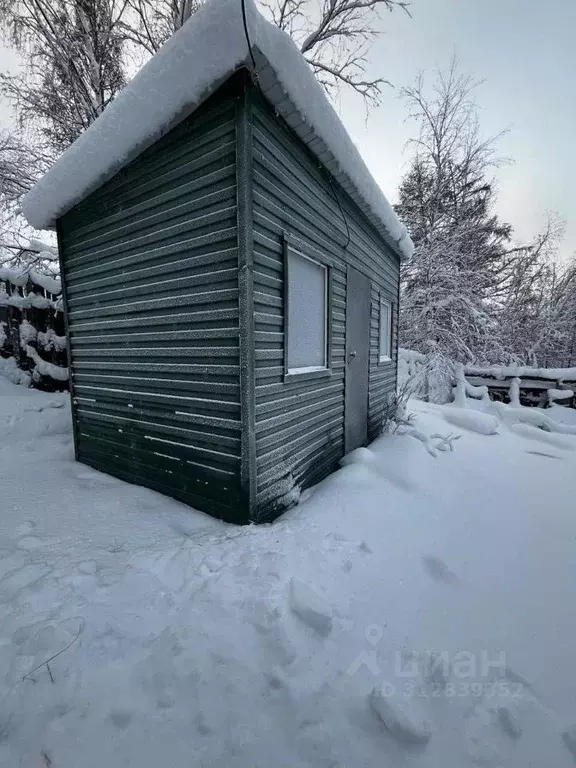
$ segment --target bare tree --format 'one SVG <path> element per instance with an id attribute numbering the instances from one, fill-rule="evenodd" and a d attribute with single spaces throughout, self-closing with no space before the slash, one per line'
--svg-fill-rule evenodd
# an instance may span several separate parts
<path id="1" fill-rule="evenodd" d="M 28 191 L 35 181 L 48 167 L 52 158 L 50 153 L 46 154 L 33 146 L 29 146 L 21 134 L 7 132 L 0 135 L 0 208 L 9 208 L 24 194 Z"/>
<path id="2" fill-rule="evenodd" d="M 313 0 L 263 0 L 275 24 L 290 35 L 295 41 L 320 82 L 329 93 L 341 86 L 345 86 L 359 93 L 369 105 L 375 105 L 379 102 L 383 86 L 390 83 L 382 77 L 370 78 L 367 74 L 367 53 L 371 42 L 377 35 L 377 25 L 380 10 L 392 11 L 395 7 L 409 13 L 409 3 L 402 0 L 322 0 L 321 4 Z"/>
<path id="3" fill-rule="evenodd" d="M 520 246 L 506 282 L 499 315 L 501 334 L 507 347 L 514 350 L 520 360 L 534 366 L 569 365 L 574 352 L 572 340 L 576 331 L 576 266 L 574 261 L 567 264 L 560 263 L 557 258 L 558 247 L 564 235 L 565 223 L 555 215 L 549 215 L 541 232 L 530 245 Z"/>
<path id="4" fill-rule="evenodd" d="M 0 79 L 1 90 L 16 106 L 20 125 L 33 131 L 36 145 L 41 143 L 46 151 L 58 153 L 65 149 L 97 118 L 125 84 L 123 60 L 123 38 L 119 27 L 127 9 L 128 0 L 0 0 L 0 20 L 10 41 L 24 56 L 26 65 L 24 73 L 16 75 L 3 74 Z"/>
<path id="5" fill-rule="evenodd" d="M 52 158 L 51 154 L 45 154 L 33 144 L 28 146 L 21 134 L 11 133 L 0 134 L 0 264 L 12 264 L 17 253 L 27 246 L 32 231 L 19 213 L 18 201 L 30 188 L 38 177 L 48 168 Z"/>
<path id="6" fill-rule="evenodd" d="M 0 92 L 15 105 L 20 131 L 0 136 L 0 244 L 8 261 L 22 249 L 30 234 L 30 229 L 19 215 L 18 201 L 47 169 L 58 154 L 64 150 L 99 116 L 125 83 L 123 55 L 124 39 L 119 25 L 127 9 L 127 0 L 0 0 L 0 21 L 5 39 L 17 48 L 25 64 L 23 71 L 17 74 L 4 73 L 0 75 Z"/>
<path id="7" fill-rule="evenodd" d="M 406 0 L 318 0 L 261 0 L 274 24 L 293 38 L 324 88 L 331 93 L 341 86 L 346 86 L 360 94 L 369 105 L 378 103 L 383 86 L 389 82 L 381 77 L 371 78 L 367 76 L 367 53 L 371 42 L 377 35 L 377 24 L 380 11 L 398 8 L 408 11 L 410 3 Z M 125 34 L 131 42 L 141 47 L 149 54 L 154 54 L 200 5 L 202 0 L 128 0 L 134 16 L 124 19 Z"/>
<path id="8" fill-rule="evenodd" d="M 201 5 L 202 0 L 127 0 L 131 13 L 125 16 L 122 22 L 122 26 L 125 39 L 135 45 L 145 57 L 154 55 L 171 35 L 181 27 L 184 23 Z"/>

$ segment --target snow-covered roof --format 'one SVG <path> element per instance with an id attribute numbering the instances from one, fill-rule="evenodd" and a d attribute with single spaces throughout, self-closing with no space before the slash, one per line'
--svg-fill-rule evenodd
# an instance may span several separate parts
<path id="1" fill-rule="evenodd" d="M 262 17 L 251 0 L 245 0 L 251 52 L 244 32 L 241 0 L 208 0 L 143 68 L 104 112 L 57 161 L 23 200 L 23 212 L 30 224 L 39 230 L 51 227 L 59 217 L 103 183 L 196 108 L 238 69 L 245 67 L 254 73 L 265 96 L 373 221 L 381 233 L 403 258 L 409 258 L 413 251 L 412 241 L 369 171 L 306 61 L 290 37 Z"/>

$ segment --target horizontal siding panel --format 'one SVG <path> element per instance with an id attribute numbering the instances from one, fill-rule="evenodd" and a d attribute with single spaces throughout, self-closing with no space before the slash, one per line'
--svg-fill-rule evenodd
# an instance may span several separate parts
<path id="1" fill-rule="evenodd" d="M 144 435 L 150 440 L 162 442 L 167 446 L 174 445 L 187 447 L 193 449 L 201 446 L 205 446 L 211 449 L 217 444 L 222 446 L 222 461 L 228 454 L 233 455 L 239 460 L 236 449 L 239 447 L 240 439 L 239 429 L 219 429 L 200 424 L 185 426 L 174 423 L 164 423 L 158 419 L 148 421 L 141 418 L 131 419 L 123 419 L 117 415 L 104 413 L 96 409 L 92 410 L 86 406 L 78 407 L 78 424 L 82 426 L 91 425 L 95 429 L 105 433 L 113 434 L 117 440 L 120 434 L 125 434 L 125 438 L 128 442 L 131 434 Z"/>
<path id="2" fill-rule="evenodd" d="M 208 136 L 205 142 L 199 141 L 198 132 L 184 128 L 179 143 L 172 142 L 166 137 L 158 143 L 148 153 L 144 153 L 129 166 L 123 169 L 110 181 L 79 205 L 68 218 L 72 224 L 77 225 L 81 238 L 86 235 L 85 226 L 92 226 L 97 214 L 112 215 L 125 208 L 127 204 L 134 204 L 146 199 L 152 198 L 168 188 L 177 187 L 178 179 L 187 174 L 199 176 L 217 160 L 235 152 L 233 136 L 235 123 L 227 118 L 233 114 L 233 105 L 228 115 L 224 115 L 223 124 L 229 127 L 218 137 Z M 89 222 L 84 219 L 85 213 L 90 216 Z"/>
<path id="3" fill-rule="evenodd" d="M 160 372 L 153 377 L 140 375 L 132 376 L 126 372 L 116 375 L 112 373 L 102 374 L 91 372 L 87 374 L 75 371 L 75 388 L 88 386 L 110 388 L 139 392 L 153 391 L 158 394 L 187 393 L 192 397 L 198 394 L 214 396 L 228 396 L 231 402 L 239 403 L 239 385 L 237 380 L 233 377 L 230 383 L 223 381 L 213 381 L 205 379 L 179 378 L 172 373 Z"/>
<path id="4" fill-rule="evenodd" d="M 117 361 L 113 362 L 102 360 L 77 361 L 75 353 L 73 353 L 73 375 L 77 373 L 87 373 L 91 371 L 100 372 L 130 372 L 155 373 L 191 374 L 206 377 L 214 376 L 218 381 L 227 376 L 234 380 L 239 374 L 239 365 L 232 365 L 224 364 L 220 365 L 156 362 L 135 362 Z"/>
<path id="5" fill-rule="evenodd" d="M 368 426 L 371 439 L 380 427 L 385 403 L 395 384 L 395 363 L 386 368 L 378 362 L 380 294 L 396 303 L 400 267 L 397 258 L 349 196 L 319 168 L 318 163 L 279 119 L 266 108 L 256 93 L 254 128 L 254 286 L 255 295 L 257 490 L 258 504 L 263 518 L 273 516 L 272 510 L 294 484 L 305 487 L 320 480 L 336 468 L 344 450 L 344 414 L 347 265 L 352 266 L 369 276 L 372 287 Z M 284 380 L 283 239 L 285 232 L 294 248 L 331 266 L 331 315 L 330 320 L 331 374 L 328 378 Z"/>
<path id="6" fill-rule="evenodd" d="M 294 441 L 292 447 L 291 464 L 290 464 L 293 481 L 297 484 L 307 480 L 306 476 L 311 467 L 320 461 L 329 464 L 329 472 L 333 471 L 340 461 L 341 455 L 341 444 L 343 437 L 343 430 L 333 430 L 328 440 L 324 434 L 307 436 Z M 277 481 L 278 473 L 277 465 L 278 457 L 273 454 L 269 454 L 258 462 L 260 484 L 259 489 L 260 494 L 266 494 L 268 490 Z"/>
<path id="7" fill-rule="evenodd" d="M 93 331 L 88 333 L 75 330 L 71 336 L 73 344 L 78 346 L 121 344 L 140 344 L 147 341 L 162 343 L 173 341 L 186 342 L 196 340 L 202 340 L 207 343 L 212 340 L 218 341 L 222 344 L 228 344 L 230 340 L 237 339 L 239 334 L 238 328 L 183 328 L 179 330 L 155 330 L 151 332 L 142 332 L 131 327 L 129 331 L 122 333 L 107 332 L 98 334 Z"/>
<path id="8" fill-rule="evenodd" d="M 210 268 L 224 268 L 229 264 L 237 264 L 237 248 L 233 245 L 229 248 L 220 248 L 216 251 L 212 250 L 207 253 L 195 255 L 188 258 L 179 257 L 172 260 L 162 259 L 162 275 L 167 278 L 174 274 L 199 274 Z M 68 295 L 91 294 L 98 290 L 115 288 L 118 284 L 118 274 L 114 274 L 102 277 L 97 275 L 84 278 L 71 277 L 68 281 Z M 140 268 L 134 268 L 121 272 L 123 282 L 128 288 L 129 284 L 156 278 L 158 274 L 158 265 L 154 264 Z"/>
<path id="9" fill-rule="evenodd" d="M 298 429 L 296 425 L 285 430 L 283 441 L 279 441 L 275 435 L 269 435 L 261 440 L 257 463 L 259 468 L 270 467 L 275 467 L 279 474 L 284 474 L 288 466 L 292 475 L 295 466 L 293 460 L 298 447 L 316 438 L 327 443 L 335 439 L 341 439 L 343 434 L 343 408 L 334 408 L 325 412 L 322 419 L 318 418 L 309 423 L 306 430 Z M 340 458 L 342 455 L 342 445 L 340 445 Z M 261 487 L 259 483 L 259 492 Z"/>
<path id="10" fill-rule="evenodd" d="M 272 201 L 284 206 L 289 199 L 289 212 L 298 211 L 301 226 L 318 221 L 319 225 L 339 247 L 332 251 L 339 260 L 342 256 L 342 245 L 346 242 L 348 228 L 352 239 L 347 255 L 348 263 L 369 274 L 373 269 L 373 259 L 377 260 L 381 281 L 389 283 L 391 293 L 395 296 L 398 280 L 397 259 L 344 191 L 338 190 L 338 204 L 336 200 L 336 182 L 329 183 L 325 174 L 319 170 L 318 164 L 292 134 L 276 129 L 278 122 L 271 114 L 259 112 L 257 116 L 257 129 L 255 133 L 255 150 L 260 153 L 270 170 L 270 175 L 279 181 L 285 176 L 289 177 L 290 185 L 283 184 L 281 194 Z M 332 231 L 322 223 L 322 216 L 328 221 L 334 222 Z M 312 209 L 316 212 L 313 217 L 305 212 Z M 347 220 L 344 224 L 341 207 Z"/>
<path id="11" fill-rule="evenodd" d="M 191 424 L 211 428 L 216 435 L 220 431 L 240 432 L 241 426 L 238 409 L 237 418 L 225 418 L 221 416 L 213 416 L 208 403 L 203 407 L 203 411 L 197 407 L 193 412 L 175 410 L 173 406 L 166 406 L 161 409 L 147 408 L 141 405 L 136 409 L 129 409 L 127 402 L 118 402 L 106 401 L 104 397 L 97 398 L 83 398 L 75 396 L 74 401 L 79 413 L 88 413 L 110 423 L 124 424 L 128 426 L 136 427 L 140 422 L 150 425 L 156 423 L 163 423 L 167 426 Z"/>
<path id="12" fill-rule="evenodd" d="M 136 238 L 159 231 L 163 238 L 175 227 L 189 219 L 207 215 L 234 204 L 235 196 L 234 186 L 231 182 L 231 167 L 225 167 L 216 172 L 183 184 L 168 194 L 160 195 L 141 205 L 123 209 L 121 214 L 104 218 L 99 222 L 102 230 L 69 247 L 74 257 L 70 259 L 74 264 L 82 257 L 89 259 L 90 252 L 105 248 L 112 238 L 118 243 L 131 243 Z"/>
<path id="13" fill-rule="evenodd" d="M 141 249 L 132 255 L 126 256 L 120 250 L 118 259 L 95 260 L 88 265 L 72 266 L 67 270 L 71 279 L 84 278 L 96 275 L 100 277 L 109 274 L 118 274 L 135 267 L 139 267 L 144 264 L 149 265 L 153 264 L 158 267 L 171 257 L 186 257 L 191 256 L 198 252 L 203 255 L 208 253 L 219 252 L 223 248 L 236 247 L 236 226 L 231 223 L 229 227 L 214 229 L 206 233 L 198 235 L 191 233 L 186 238 L 170 244 L 159 247 L 152 247 Z"/>
<path id="14" fill-rule="evenodd" d="M 101 357 L 112 359 L 122 359 L 131 360 L 143 357 L 159 360 L 180 358 L 193 359 L 198 357 L 205 358 L 207 362 L 214 357 L 221 357 L 237 359 L 238 353 L 238 347 L 200 346 L 196 347 L 186 346 L 167 346 L 163 344 L 157 346 L 139 347 L 129 344 L 122 348 L 112 347 L 80 347 L 76 349 L 72 345 L 75 357 L 78 361 L 89 360 Z"/>
<path id="15" fill-rule="evenodd" d="M 158 248 L 182 243 L 189 233 L 193 232 L 197 238 L 234 226 L 236 211 L 234 199 L 225 198 L 222 205 L 209 213 L 201 210 L 194 216 L 186 216 L 183 221 L 173 225 L 160 228 L 156 227 L 151 232 L 117 240 L 113 237 L 109 237 L 106 245 L 87 249 L 82 255 L 70 259 L 70 270 L 89 264 L 121 255 L 128 255 L 132 252 L 147 251 L 152 248 Z"/>
<path id="16" fill-rule="evenodd" d="M 123 440 L 112 441 L 100 435 L 81 430 L 79 437 L 79 449 L 81 453 L 85 451 L 90 455 L 93 451 L 108 456 L 108 460 L 113 457 L 120 459 L 143 471 L 147 471 L 153 475 L 164 476 L 165 482 L 177 481 L 200 495 L 206 496 L 205 480 L 209 477 L 214 485 L 212 496 L 224 504 L 231 494 L 239 495 L 234 472 L 229 472 L 178 457 L 167 454 L 162 454 L 160 450 L 152 452 L 138 444 L 127 447 Z M 191 467 L 198 470 L 202 477 L 201 481 L 190 471 Z"/>
<path id="17" fill-rule="evenodd" d="M 238 521 L 247 517 L 246 498 L 240 482 L 241 446 L 241 418 L 239 372 L 239 334 L 235 100 L 221 95 L 214 98 L 71 211 L 60 221 L 59 236 L 65 269 L 78 456 L 81 460 L 130 481 L 151 487 L 225 518 Z"/>
<path id="18" fill-rule="evenodd" d="M 75 390 L 76 400 L 84 398 L 97 402 L 100 400 L 120 403 L 124 406 L 135 409 L 135 413 L 141 413 L 138 409 L 144 406 L 154 406 L 166 409 L 173 408 L 205 411 L 209 413 L 215 410 L 223 414 L 228 413 L 235 414 L 239 419 L 239 408 L 234 396 L 215 398 L 210 398 L 179 394 L 170 394 L 142 389 L 138 390 L 89 385 L 76 383 Z"/>
<path id="19" fill-rule="evenodd" d="M 237 284 L 237 265 L 226 269 L 219 269 L 206 265 L 199 274 L 185 274 L 168 279 L 158 274 L 155 279 L 150 278 L 144 282 L 115 289 L 102 289 L 81 293 L 100 306 L 111 303 L 154 296 L 159 298 L 166 297 L 184 292 L 188 293 L 196 289 L 200 292 L 205 291 L 207 286 L 220 289 L 234 289 Z M 74 296 L 74 291 L 70 291 L 69 296 Z"/>
<path id="20" fill-rule="evenodd" d="M 238 289 L 229 288 L 218 291 L 208 291 L 200 290 L 174 295 L 169 302 L 164 298 L 124 302 L 119 301 L 103 307 L 96 306 L 92 307 L 86 302 L 81 302 L 76 310 L 73 301 L 69 306 L 69 312 L 72 322 L 78 318 L 85 319 L 111 315 L 116 316 L 120 314 L 136 314 L 155 309 L 166 309 L 167 304 L 175 308 L 190 307 L 211 306 L 218 302 L 229 302 L 237 306 L 238 294 Z"/>
<path id="21" fill-rule="evenodd" d="M 105 332 L 112 330 L 127 332 L 133 331 L 137 332 L 143 328 L 149 328 L 166 327 L 208 329 L 218 325 L 227 328 L 238 328 L 238 305 L 227 308 L 197 309 L 191 307 L 189 312 L 178 312 L 166 314 L 166 308 L 160 308 L 153 315 L 154 309 L 149 313 L 140 313 L 137 326 L 132 318 L 123 318 L 109 317 L 102 320 L 96 319 L 81 320 L 79 319 L 70 324 L 72 330 L 79 333 L 92 332 Z"/>
<path id="22" fill-rule="evenodd" d="M 235 505 L 235 499 L 228 494 L 226 500 L 220 501 L 201 494 L 202 490 L 201 486 L 207 487 L 212 485 L 213 479 L 195 483 L 193 479 L 188 475 L 181 478 L 175 475 L 168 475 L 154 471 L 156 465 L 147 467 L 137 460 L 121 456 L 117 454 L 112 457 L 108 451 L 87 450 L 83 445 L 79 451 L 79 459 L 84 463 L 99 471 L 114 475 L 124 481 L 146 487 L 172 497 L 200 510 L 210 510 L 211 514 L 229 522 L 243 523 L 244 519 L 237 511 L 239 507 Z"/>
<path id="23" fill-rule="evenodd" d="M 330 411 L 331 407 L 337 407 L 341 402 L 341 392 L 337 392 L 331 397 L 322 392 L 312 403 L 308 403 L 308 398 L 300 398 L 300 407 L 294 407 L 287 411 L 280 405 L 278 414 L 272 416 L 268 415 L 256 421 L 256 433 L 264 437 L 271 434 L 277 435 L 279 428 L 284 428 L 287 433 L 292 425 L 298 425 L 302 428 L 302 424 L 313 425 L 317 420 L 321 422 L 324 415 Z"/>
<path id="24" fill-rule="evenodd" d="M 339 398 L 341 391 L 342 383 L 339 379 L 322 386 L 312 391 L 309 384 L 306 391 L 294 391 L 294 388 L 288 388 L 283 384 L 270 386 L 258 389 L 258 403 L 256 407 L 256 420 L 264 419 L 268 413 L 282 412 L 296 407 L 303 404 L 303 397 L 305 393 L 305 402 L 311 405 L 315 402 L 323 403 L 326 398 L 334 397 Z M 263 389 L 269 390 L 264 394 Z"/>
<path id="25" fill-rule="evenodd" d="M 229 476 L 234 475 L 238 468 L 238 457 L 223 450 L 217 451 L 210 448 L 211 444 L 203 442 L 195 435 L 193 444 L 182 442 L 135 429 L 131 430 L 103 429 L 101 421 L 96 427 L 96 422 L 92 422 L 82 419 L 79 423 L 79 428 L 81 433 L 119 444 L 129 453 L 137 445 L 141 446 L 140 450 L 144 453 L 148 452 L 150 456 L 161 455 L 180 461 L 184 465 L 202 466 L 206 470 L 210 470 L 221 476 Z"/>

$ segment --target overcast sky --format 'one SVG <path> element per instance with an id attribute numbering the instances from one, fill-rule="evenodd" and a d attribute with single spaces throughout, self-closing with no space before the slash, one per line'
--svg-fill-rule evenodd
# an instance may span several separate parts
<path id="1" fill-rule="evenodd" d="M 499 213 L 513 224 L 519 237 L 528 238 L 536 233 L 547 210 L 558 212 L 567 222 L 568 227 L 562 253 L 565 257 L 576 251 L 576 0 L 412 0 L 412 19 L 398 11 L 384 14 L 381 26 L 384 33 L 371 49 L 371 74 L 384 76 L 397 87 L 410 83 L 420 71 L 447 66 L 453 53 L 457 55 L 464 71 L 485 82 L 477 90 L 481 124 L 486 135 L 496 134 L 508 127 L 511 131 L 497 143 L 501 154 L 514 159 L 514 164 L 498 170 Z M 409 154 L 404 148 L 407 137 L 414 134 L 415 127 L 405 122 L 405 108 L 392 88 L 384 94 L 383 105 L 371 113 L 367 123 L 353 98 L 342 96 L 341 114 L 374 175 L 390 198 L 394 199 L 399 180 L 406 169 Z"/>
<path id="2" fill-rule="evenodd" d="M 548 3 L 537 0 L 412 0 L 411 18 L 402 12 L 384 13 L 380 27 L 383 33 L 374 43 L 370 57 L 370 74 L 384 76 L 397 87 L 385 90 L 382 105 L 371 112 L 368 121 L 356 97 L 341 94 L 340 113 L 372 172 L 389 198 L 394 201 L 399 180 L 406 168 L 409 155 L 405 148 L 406 139 L 415 132 L 415 126 L 405 122 L 405 107 L 398 98 L 396 89 L 413 81 L 419 71 L 447 66 L 453 53 L 459 58 L 463 70 L 484 82 L 477 92 L 482 127 L 486 135 L 496 134 L 508 127 L 511 131 L 498 142 L 501 153 L 516 162 L 498 170 L 499 214 L 513 224 L 519 238 L 529 238 L 537 232 L 547 210 L 558 212 L 567 222 L 568 227 L 562 253 L 565 257 L 576 251 L 576 47 L 576 0 L 552 0 Z M 5 49 L 0 57 L 0 70 L 14 65 L 15 57 Z M 8 106 L 0 103 L 0 122 L 6 124 L 9 118 Z"/>

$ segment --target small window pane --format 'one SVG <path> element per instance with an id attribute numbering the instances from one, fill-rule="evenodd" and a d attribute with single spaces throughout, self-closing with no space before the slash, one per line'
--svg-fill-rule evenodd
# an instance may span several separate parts
<path id="1" fill-rule="evenodd" d="M 327 269 L 321 265 L 293 252 L 288 252 L 288 326 L 287 357 L 289 370 L 326 366 L 326 291 Z"/>
<path id="2" fill-rule="evenodd" d="M 391 358 L 391 346 L 392 314 L 392 307 L 390 303 L 386 301 L 381 301 L 380 324 L 380 358 Z"/>

